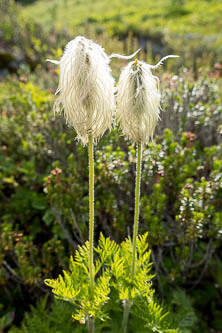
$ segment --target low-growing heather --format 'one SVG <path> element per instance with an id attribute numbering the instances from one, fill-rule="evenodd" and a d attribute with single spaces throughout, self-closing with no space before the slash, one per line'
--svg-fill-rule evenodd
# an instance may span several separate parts
<path id="1" fill-rule="evenodd" d="M 222 118 L 221 95 L 218 83 L 202 73 L 196 81 L 191 73 L 182 70 L 179 76 L 164 76 L 162 82 L 163 91 L 161 120 L 155 140 L 145 148 L 143 156 L 143 173 L 142 178 L 140 232 L 148 232 L 148 240 L 152 265 L 150 273 L 157 276 L 152 280 L 157 291 L 164 299 L 164 308 L 175 315 L 168 315 L 168 323 L 184 332 L 207 332 L 211 329 L 219 330 L 222 325 L 220 314 L 222 305 L 220 294 L 222 286 L 221 249 L 222 225 L 221 199 L 222 189 L 222 163 L 221 128 Z M 87 150 L 75 143 L 73 130 L 67 128 L 61 118 L 54 118 L 52 112 L 52 93 L 33 83 L 32 74 L 28 80 L 23 74 L 19 82 L 12 78 L 1 84 L 0 101 L 1 118 L 0 125 L 0 208 L 1 216 L 0 249 L 0 270 L 2 327 L 7 327 L 14 319 L 14 324 L 18 324 L 29 307 L 48 291 L 42 280 L 55 278 L 62 270 L 68 268 L 69 258 L 88 238 L 88 191 Z M 132 232 L 134 197 L 134 179 L 136 156 L 135 146 L 128 143 L 114 131 L 102 138 L 95 151 L 95 241 L 98 246 L 100 232 L 119 243 Z M 68 332 L 72 326 L 67 320 L 72 311 L 69 306 L 53 301 L 51 308 L 44 299 L 26 318 L 21 329 L 13 327 L 10 332 L 39 332 L 31 324 L 42 327 L 42 331 L 47 332 L 57 327 L 61 332 Z M 111 310 L 115 313 L 112 330 L 121 319 L 122 313 L 121 306 L 114 302 Z M 138 309 L 131 313 L 131 325 L 137 325 L 141 307 L 138 303 Z M 59 308 L 66 308 L 63 319 L 57 315 Z M 100 330 L 106 332 L 107 324 Z M 58 323 L 59 317 L 65 324 Z M 129 326 L 134 333 L 135 327 Z M 46 313 L 48 319 L 44 321 Z"/>

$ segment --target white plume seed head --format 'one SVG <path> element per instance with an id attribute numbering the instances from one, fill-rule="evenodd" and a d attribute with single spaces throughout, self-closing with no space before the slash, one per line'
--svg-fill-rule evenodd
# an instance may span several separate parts
<path id="1" fill-rule="evenodd" d="M 145 62 L 136 60 L 131 62 L 122 70 L 117 87 L 117 105 L 116 118 L 124 135 L 129 139 L 135 142 L 144 144 L 148 143 L 150 139 L 152 139 L 155 128 L 159 118 L 160 108 L 160 98 L 159 81 L 157 77 L 152 74 L 151 69 L 154 69 L 161 65 L 164 60 L 170 57 L 178 57 L 173 55 L 165 57 L 155 66 L 147 64 Z"/>
<path id="2" fill-rule="evenodd" d="M 109 66 L 110 59 L 106 54 L 101 46 L 86 38 L 78 36 L 66 45 L 64 53 L 59 62 L 50 60 L 53 63 L 58 63 L 60 66 L 60 73 L 59 84 L 56 93 L 59 95 L 54 104 L 54 112 L 58 112 L 64 110 L 64 114 L 67 124 L 74 128 L 77 133 L 77 139 L 81 141 L 83 145 L 87 144 L 89 135 L 91 134 L 95 143 L 104 133 L 108 129 L 112 127 L 113 111 L 115 106 L 114 99 L 114 80 L 111 74 L 111 70 Z"/>

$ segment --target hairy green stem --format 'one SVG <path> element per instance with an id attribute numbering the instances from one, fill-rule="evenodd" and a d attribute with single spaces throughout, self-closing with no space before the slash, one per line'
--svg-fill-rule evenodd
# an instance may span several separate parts
<path id="1" fill-rule="evenodd" d="M 136 179 L 135 198 L 135 202 L 134 221 L 133 238 L 133 242 L 132 261 L 132 266 L 131 275 L 132 279 L 134 279 L 136 272 L 137 242 L 137 237 L 139 221 L 140 198 L 140 191 L 141 179 L 142 159 L 142 150 L 143 148 L 142 143 L 138 143 L 137 146 L 137 162 Z"/>
<path id="2" fill-rule="evenodd" d="M 133 235 L 133 243 L 132 258 L 132 262 L 131 275 L 132 281 L 135 277 L 136 271 L 137 247 L 137 237 L 139 221 L 140 196 L 141 175 L 142 163 L 142 151 L 143 147 L 142 143 L 138 143 L 137 146 L 137 164 L 136 177 L 135 198 L 134 222 Z M 127 300 L 125 300 L 123 317 L 122 324 L 121 333 L 123 333 L 127 332 L 128 319 L 129 317 L 130 310 L 132 303 L 128 298 Z"/>
<path id="3" fill-rule="evenodd" d="M 131 304 L 130 300 L 126 299 L 128 300 L 125 300 L 124 307 L 123 317 L 122 322 L 121 333 L 126 333 L 127 331 L 128 321 L 131 305 Z"/>
<path id="4" fill-rule="evenodd" d="M 94 236 L 94 160 L 93 143 L 93 139 L 91 135 L 89 135 L 88 151 L 89 153 L 89 290 L 90 298 L 92 301 L 94 294 L 94 271 L 93 258 Z M 93 333 L 94 331 L 94 318 L 89 318 L 89 333 Z"/>

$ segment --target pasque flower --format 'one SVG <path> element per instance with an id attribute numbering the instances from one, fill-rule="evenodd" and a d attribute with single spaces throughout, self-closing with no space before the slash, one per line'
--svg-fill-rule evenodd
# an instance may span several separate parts
<path id="1" fill-rule="evenodd" d="M 124 135 L 129 139 L 137 143 L 146 144 L 153 135 L 155 127 L 159 118 L 160 106 L 160 98 L 159 81 L 157 77 L 153 75 L 151 70 L 156 68 L 162 64 L 164 60 L 170 57 L 178 57 L 173 55 L 170 55 L 163 58 L 157 65 L 153 66 L 145 63 L 145 62 L 136 60 L 131 62 L 122 70 L 117 87 L 117 109 L 116 116 L 117 120 L 120 124 L 121 129 Z"/>
<path id="2" fill-rule="evenodd" d="M 60 65 L 60 73 L 59 84 L 56 93 L 58 96 L 54 104 L 54 113 L 63 110 L 67 124 L 75 128 L 77 135 L 77 139 L 81 141 L 84 146 L 87 142 L 90 134 L 95 142 L 103 135 L 106 130 L 111 128 L 114 108 L 114 80 L 111 74 L 111 70 L 109 66 L 110 59 L 106 54 L 101 46 L 86 38 L 78 36 L 67 44 L 63 55 L 59 61 L 47 60 Z"/>
<path id="3" fill-rule="evenodd" d="M 153 66 L 137 60 L 131 62 L 125 67 L 121 73 L 117 88 L 117 107 L 116 118 L 124 135 L 129 139 L 135 142 L 137 146 L 136 174 L 135 195 L 134 221 L 133 228 L 132 251 L 131 274 L 131 279 L 134 280 L 137 272 L 137 237 L 139 224 L 140 202 L 140 193 L 142 169 L 142 162 L 143 144 L 146 144 L 152 137 L 159 117 L 160 107 L 160 100 L 159 79 L 153 75 L 151 70 L 156 68 L 161 65 L 164 60 L 170 57 L 178 57 L 171 54 L 170 56 L 164 57 L 157 65 Z M 123 304 L 124 308 L 121 332 L 126 333 L 130 309 L 133 304 L 131 298 L 125 299 Z"/>

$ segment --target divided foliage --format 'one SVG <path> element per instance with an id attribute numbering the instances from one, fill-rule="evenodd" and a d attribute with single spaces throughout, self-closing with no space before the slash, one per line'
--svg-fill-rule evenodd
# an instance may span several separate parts
<path id="1" fill-rule="evenodd" d="M 95 328 L 97 332 L 120 332 L 121 320 L 117 321 L 118 315 L 122 307 L 121 300 L 123 304 L 126 300 L 132 304 L 132 313 L 129 325 L 129 332 L 148 332 L 170 332 L 175 333 L 180 331 L 176 329 L 170 329 L 165 318 L 167 313 L 163 314 L 163 310 L 154 300 L 154 291 L 152 288 L 152 281 L 154 275 L 149 274 L 151 269 L 150 256 L 148 249 L 147 239 L 148 233 L 138 237 L 137 245 L 138 253 L 135 280 L 131 279 L 132 245 L 131 240 L 128 238 L 119 245 L 107 238 L 101 234 L 98 243 L 98 247 L 94 249 L 98 255 L 95 260 L 94 268 L 95 286 L 93 298 L 90 297 L 89 290 L 88 256 L 89 250 L 88 241 L 75 252 L 75 256 L 70 258 L 69 265 L 69 271 L 63 270 L 63 275 L 59 275 L 58 279 L 46 279 L 45 282 L 51 288 L 54 295 L 58 298 L 73 304 L 73 311 L 72 318 L 83 324 L 87 322 L 89 317 L 95 318 L 98 322 Z M 180 321 L 186 321 L 186 314 Z M 120 309 L 115 305 L 119 304 Z M 189 309 L 189 314 L 193 311 Z M 111 312 L 111 317 L 108 312 Z"/>

